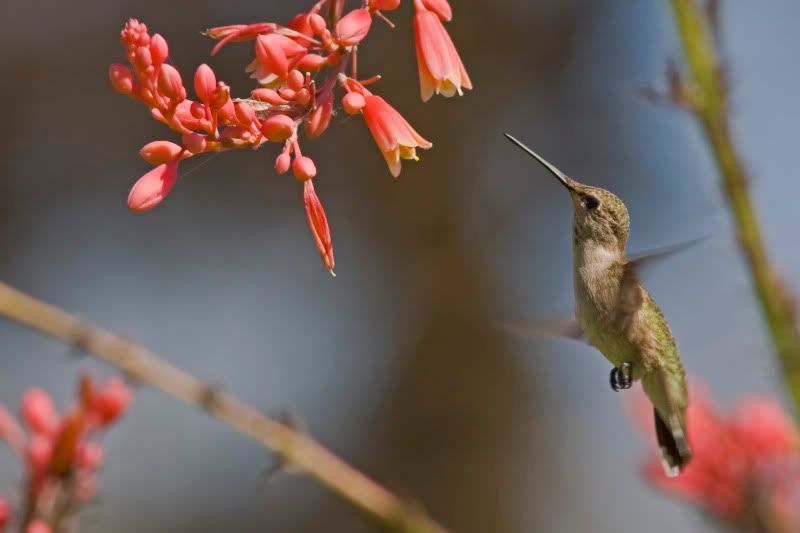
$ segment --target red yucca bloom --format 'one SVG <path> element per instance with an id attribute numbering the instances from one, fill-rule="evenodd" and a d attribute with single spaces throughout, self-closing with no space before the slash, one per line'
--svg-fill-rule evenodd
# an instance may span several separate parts
<path id="1" fill-rule="evenodd" d="M 665 477 L 657 454 L 643 466 L 644 477 L 662 490 L 694 504 L 719 521 L 730 526 L 746 530 L 756 524 L 768 525 L 767 531 L 787 532 L 800 530 L 800 435 L 791 420 L 777 403 L 767 398 L 753 397 L 742 400 L 729 417 L 722 413 L 712 404 L 708 394 L 702 387 L 693 386 L 688 414 L 688 432 L 693 451 L 693 460 L 678 477 Z M 637 417 L 646 431 L 650 431 L 650 418 Z M 647 403 L 642 394 L 639 403 Z"/>
<path id="2" fill-rule="evenodd" d="M 422 101 L 428 101 L 434 93 L 450 97 L 456 94 L 462 95 L 462 89 L 472 89 L 471 81 L 456 49 L 441 21 L 451 21 L 452 14 L 446 0 L 433 1 L 415 0 L 416 14 L 414 20 L 415 41 Z"/>
<path id="3" fill-rule="evenodd" d="M 146 25 L 131 18 L 120 34 L 129 65 L 114 64 L 109 69 L 109 79 L 116 91 L 142 102 L 154 117 L 180 135 L 180 142 L 154 141 L 141 148 L 142 158 L 156 167 L 142 176 L 133 186 L 128 197 L 128 207 L 135 211 L 146 211 L 159 205 L 171 193 L 178 178 L 180 161 L 201 154 L 245 148 L 256 149 L 270 142 L 281 146 L 273 166 L 280 175 L 292 170 L 296 179 L 304 184 L 304 201 L 314 239 L 326 269 L 333 270 L 333 254 L 328 223 L 311 181 L 318 173 L 314 160 L 300 149 L 301 132 L 310 140 L 326 132 L 333 116 L 338 91 L 342 94 L 342 107 L 350 114 L 361 113 L 393 176 L 399 176 L 402 159 L 418 160 L 416 149 L 432 147 L 393 107 L 364 87 L 380 79 L 380 75 L 359 81 L 356 58 L 377 17 L 394 27 L 383 12 L 398 8 L 401 0 L 371 0 L 342 16 L 334 7 L 342 4 L 328 0 L 319 0 L 309 11 L 298 13 L 287 25 L 271 22 L 222 26 L 207 30 L 206 35 L 219 41 L 211 52 L 213 56 L 227 43 L 253 41 L 253 60 L 244 68 L 259 85 L 245 98 L 232 98 L 230 87 L 217 79 L 212 68 L 204 64 L 197 67 L 192 81 L 196 100 L 190 99 L 181 74 L 168 62 L 169 48 L 163 36 L 150 34 Z M 451 20 L 452 10 L 446 0 L 417 0 L 415 29 L 417 54 L 420 64 L 420 80 L 425 101 L 435 92 L 449 96 L 472 86 L 452 42 L 440 22 Z"/>
<path id="4" fill-rule="evenodd" d="M 41 388 L 31 388 L 23 396 L 20 411 L 26 430 L 0 405 L 0 436 L 16 453 L 26 467 L 26 485 L 24 491 L 24 512 L 17 513 L 24 523 L 19 524 L 21 531 L 49 533 L 51 514 L 59 512 L 60 519 L 75 518 L 81 505 L 93 497 L 97 489 L 97 473 L 103 462 L 103 449 L 100 443 L 103 433 L 128 409 L 132 396 L 131 390 L 120 378 L 111 379 L 98 387 L 88 375 L 80 380 L 77 405 L 59 415 L 49 394 Z M 7 501 L 0 497 L 0 533 L 10 521 L 11 511 Z"/>

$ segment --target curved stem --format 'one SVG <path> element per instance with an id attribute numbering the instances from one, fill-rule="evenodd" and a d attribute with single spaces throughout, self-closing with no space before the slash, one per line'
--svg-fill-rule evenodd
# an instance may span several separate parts
<path id="1" fill-rule="evenodd" d="M 731 134 L 727 90 L 723 74 L 724 67 L 716 47 L 713 24 L 707 12 L 694 0 L 670 0 L 685 55 L 687 68 L 686 77 L 681 83 L 688 100 L 688 107 L 700 123 L 719 170 L 723 190 L 730 208 L 732 219 L 737 229 L 739 245 L 745 257 L 757 298 L 761 306 L 772 341 L 781 366 L 786 384 L 795 406 L 795 414 L 800 416 L 800 332 L 797 325 L 794 301 L 781 277 L 775 272 L 766 250 L 759 221 L 749 192 L 747 174 Z"/>
<path id="2" fill-rule="evenodd" d="M 266 416 L 232 396 L 171 365 L 143 346 L 123 338 L 0 282 L 0 315 L 41 332 L 60 339 L 103 359 L 141 381 L 161 390 L 174 398 L 203 409 L 213 416 L 280 455 L 283 460 L 296 466 L 305 473 L 390 529 L 410 533 L 446 533 L 445 529 L 416 507 L 404 501 L 358 471 L 308 436 L 295 430 L 288 425 Z"/>

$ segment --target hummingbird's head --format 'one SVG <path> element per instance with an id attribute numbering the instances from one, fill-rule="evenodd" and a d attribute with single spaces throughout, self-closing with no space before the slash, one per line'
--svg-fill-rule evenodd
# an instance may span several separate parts
<path id="1" fill-rule="evenodd" d="M 614 194 L 604 189 L 585 185 L 567 176 L 557 168 L 515 138 L 510 135 L 506 134 L 509 139 L 533 157 L 557 178 L 560 183 L 567 189 L 572 201 L 574 217 L 573 229 L 575 244 L 591 239 L 604 246 L 615 249 L 624 250 L 629 231 L 629 215 L 623 202 Z"/>

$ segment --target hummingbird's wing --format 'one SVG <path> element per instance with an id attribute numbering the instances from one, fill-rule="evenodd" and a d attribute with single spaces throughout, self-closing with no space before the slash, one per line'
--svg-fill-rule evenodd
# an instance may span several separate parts
<path id="1" fill-rule="evenodd" d="M 615 313 L 611 320 L 612 327 L 622 332 L 628 329 L 634 316 L 644 303 L 644 294 L 640 277 L 640 273 L 663 259 L 692 247 L 708 239 L 708 236 L 654 249 L 640 254 L 622 266 L 622 271 L 618 304 L 615 308 Z"/>
<path id="2" fill-rule="evenodd" d="M 525 338 L 546 337 L 561 337 L 584 342 L 588 342 L 583 331 L 574 317 L 569 318 L 532 322 L 497 322 L 498 327 L 516 336 Z"/>
<path id="3" fill-rule="evenodd" d="M 645 273 L 649 267 L 657 264 L 663 259 L 692 247 L 710 238 L 710 235 L 649 250 L 635 255 L 623 266 L 622 283 L 622 290 L 620 296 L 620 304 L 617 315 L 613 321 L 620 329 L 627 328 L 633 315 L 643 305 L 643 296 L 639 290 L 641 273 Z M 561 337 L 589 343 L 574 316 L 542 321 L 535 321 L 497 322 L 497 326 L 516 336 L 525 338 L 548 337 Z"/>

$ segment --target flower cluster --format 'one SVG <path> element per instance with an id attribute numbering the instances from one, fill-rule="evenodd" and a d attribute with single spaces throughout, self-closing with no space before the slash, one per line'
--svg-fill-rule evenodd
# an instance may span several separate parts
<path id="1" fill-rule="evenodd" d="M 742 400 L 729 416 L 725 416 L 712 403 L 707 392 L 700 387 L 694 386 L 688 413 L 688 429 L 693 451 L 693 459 L 680 476 L 671 478 L 665 476 L 660 460 L 656 455 L 644 465 L 644 476 L 657 487 L 666 492 L 695 504 L 712 517 L 728 526 L 744 531 L 757 530 L 784 532 L 800 530 L 800 433 L 778 404 L 768 398 L 752 397 Z M 643 428 L 650 432 L 651 419 L 643 414 L 641 418 Z"/>
<path id="2" fill-rule="evenodd" d="M 332 272 L 334 264 L 330 232 L 323 208 L 311 182 L 317 172 L 315 162 L 301 151 L 300 134 L 311 140 L 323 134 L 329 126 L 337 99 L 347 113 L 362 115 L 393 176 L 399 176 L 402 158 L 417 160 L 416 148 L 428 149 L 432 146 L 386 101 L 365 88 L 381 78 L 358 79 L 357 52 L 376 18 L 394 26 L 384 13 L 399 8 L 400 0 L 366 0 L 362 6 L 343 15 L 343 0 L 321 0 L 308 11 L 299 13 L 285 26 L 273 22 L 217 27 L 207 30 L 206 35 L 219 41 L 212 50 L 212 56 L 229 42 L 254 41 L 254 58 L 245 69 L 259 85 L 245 98 L 232 98 L 230 87 L 217 79 L 213 70 L 205 63 L 197 68 L 193 82 L 196 100 L 189 99 L 180 73 L 168 61 L 168 44 L 160 34 L 151 35 L 144 24 L 131 19 L 120 34 L 130 66 L 115 64 L 108 69 L 111 83 L 118 92 L 142 101 L 154 117 L 181 135 L 179 143 L 159 139 L 144 146 L 139 154 L 154 167 L 135 183 L 128 197 L 128 207 L 136 211 L 147 211 L 162 202 L 176 183 L 180 161 L 200 154 L 242 148 L 256 149 L 269 142 L 281 146 L 273 167 L 281 175 L 291 170 L 296 179 L 304 183 L 304 200 L 312 232 L 325 267 Z M 453 18 L 448 0 L 415 0 L 414 30 L 422 99 L 427 101 L 434 93 L 451 96 L 473 86 L 443 23 Z"/>
<path id="3" fill-rule="evenodd" d="M 97 384 L 87 375 L 80 379 L 77 404 L 63 413 L 58 413 L 49 394 L 40 388 L 31 388 L 23 395 L 20 412 L 24 427 L 0 404 L 0 436 L 16 453 L 25 466 L 26 476 L 18 520 L 21 530 L 31 533 L 46 533 L 75 520 L 80 505 L 93 497 L 97 488 L 96 473 L 103 463 L 103 450 L 100 440 L 105 430 L 115 423 L 128 407 L 132 397 L 132 390 L 119 378 L 113 378 L 102 384 Z M 0 532 L 4 531 L 11 519 L 11 505 L 0 496 Z"/>

